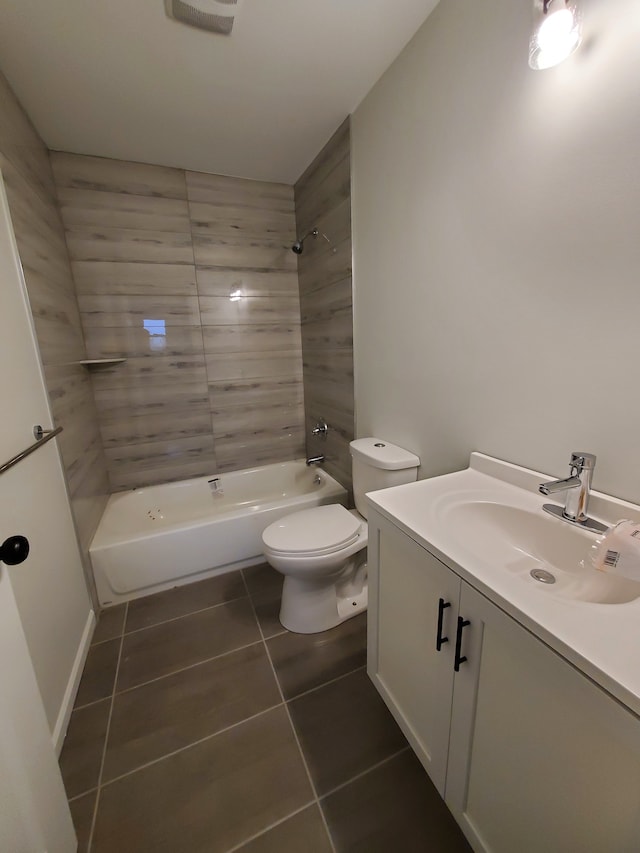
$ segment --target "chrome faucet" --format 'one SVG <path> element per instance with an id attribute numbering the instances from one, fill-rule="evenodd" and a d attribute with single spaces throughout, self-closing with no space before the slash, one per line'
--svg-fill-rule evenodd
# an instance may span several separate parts
<path id="1" fill-rule="evenodd" d="M 317 423 L 315 427 L 311 431 L 312 435 L 326 440 L 329 427 L 324 418 L 320 418 Z"/>
<path id="2" fill-rule="evenodd" d="M 554 504 L 543 504 L 543 510 L 563 520 L 581 527 L 592 532 L 603 533 L 607 531 L 608 527 L 587 516 L 588 504 L 596 456 L 590 453 L 572 452 L 570 462 L 570 476 L 564 479 L 555 480 L 540 484 L 539 491 L 545 495 L 553 494 L 563 491 L 567 492 L 564 508 Z"/>
<path id="3" fill-rule="evenodd" d="M 306 466 L 317 465 L 321 465 L 325 460 L 325 456 L 321 455 L 311 457 L 306 460 Z"/>

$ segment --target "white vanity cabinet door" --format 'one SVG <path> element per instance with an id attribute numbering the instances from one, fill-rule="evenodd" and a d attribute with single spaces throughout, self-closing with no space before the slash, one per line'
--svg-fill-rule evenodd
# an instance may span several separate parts
<path id="1" fill-rule="evenodd" d="M 444 794 L 449 736 L 456 620 L 461 582 L 451 571 L 410 538 L 372 511 L 369 516 L 369 617 L 368 672 L 440 793 Z M 439 609 L 443 609 L 442 635 L 449 640 L 436 651 Z M 447 607 L 439 608 L 440 599 Z"/>
<path id="2" fill-rule="evenodd" d="M 462 652 L 468 657 L 455 679 L 446 796 L 446 802 L 475 849 L 503 853 L 636 853 L 640 850 L 640 720 L 478 592 L 462 582 L 460 615 L 471 622 L 469 636 L 463 636 Z"/>

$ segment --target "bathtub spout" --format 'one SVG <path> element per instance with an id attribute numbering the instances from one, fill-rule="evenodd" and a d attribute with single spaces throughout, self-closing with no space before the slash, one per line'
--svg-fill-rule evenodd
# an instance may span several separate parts
<path id="1" fill-rule="evenodd" d="M 325 462 L 325 458 L 322 454 L 317 456 L 311 457 L 306 460 L 306 466 L 319 465 Z"/>

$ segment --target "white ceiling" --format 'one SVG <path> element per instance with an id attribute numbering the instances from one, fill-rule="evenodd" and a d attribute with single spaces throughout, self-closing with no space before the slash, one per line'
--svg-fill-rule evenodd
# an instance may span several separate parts
<path id="1" fill-rule="evenodd" d="M 231 37 L 208 34 L 166 18 L 162 0 L 0 0 L 0 66 L 49 148 L 293 184 L 342 121 L 354 109 L 432 11 L 439 0 L 243 0 Z"/>

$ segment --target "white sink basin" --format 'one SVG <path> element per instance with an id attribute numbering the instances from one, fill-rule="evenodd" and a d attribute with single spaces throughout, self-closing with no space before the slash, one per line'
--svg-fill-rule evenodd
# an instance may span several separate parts
<path id="1" fill-rule="evenodd" d="M 533 511 L 486 500 L 458 500 L 454 494 L 447 500 L 439 502 L 437 514 L 444 530 L 457 539 L 458 545 L 484 562 L 490 561 L 497 567 L 521 577 L 524 581 L 549 594 L 586 602 L 613 604 L 628 602 L 640 597 L 640 583 L 596 570 L 591 566 L 590 553 L 595 537 L 565 522 L 553 518 L 540 510 Z M 541 569 L 546 583 L 530 574 Z"/>

